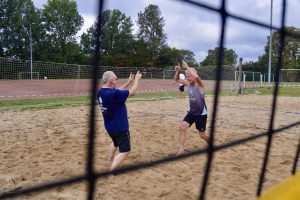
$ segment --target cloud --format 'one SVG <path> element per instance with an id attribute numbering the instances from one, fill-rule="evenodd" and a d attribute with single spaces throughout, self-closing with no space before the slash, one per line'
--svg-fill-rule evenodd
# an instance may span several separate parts
<path id="1" fill-rule="evenodd" d="M 79 37 L 85 32 L 95 23 L 96 19 L 97 18 L 93 15 L 82 15 L 82 16 L 84 19 L 84 23 L 81 29 L 76 35 L 78 37 Z"/>

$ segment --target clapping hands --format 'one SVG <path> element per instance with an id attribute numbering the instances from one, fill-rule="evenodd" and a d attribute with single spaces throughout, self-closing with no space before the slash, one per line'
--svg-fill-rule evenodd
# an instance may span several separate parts
<path id="1" fill-rule="evenodd" d="M 178 71 L 180 71 L 181 68 L 179 62 L 177 66 L 175 66 L 175 70 Z"/>
<path id="2" fill-rule="evenodd" d="M 130 75 L 128 79 L 129 82 L 131 83 L 134 79 L 134 74 L 132 73 L 130 73 Z"/>
<path id="3" fill-rule="evenodd" d="M 142 73 L 141 75 L 140 71 L 137 71 L 136 75 L 135 76 L 135 80 L 140 80 L 142 77 Z"/>
<path id="4" fill-rule="evenodd" d="M 182 61 L 182 64 L 183 68 L 188 69 L 188 67 L 189 67 L 185 61 Z"/>

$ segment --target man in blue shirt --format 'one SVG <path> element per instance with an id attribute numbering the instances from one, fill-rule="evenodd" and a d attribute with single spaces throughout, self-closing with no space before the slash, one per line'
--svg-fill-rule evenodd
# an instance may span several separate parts
<path id="1" fill-rule="evenodd" d="M 98 92 L 97 97 L 101 110 L 104 120 L 104 124 L 107 131 L 112 140 L 112 142 L 109 148 L 109 156 L 108 160 L 113 163 L 112 164 L 109 171 L 115 170 L 124 160 L 128 156 L 131 149 L 129 127 L 127 111 L 126 105 L 125 103 L 128 97 L 135 96 L 140 79 L 141 81 L 142 74 L 138 71 L 135 76 L 131 73 L 127 82 L 119 88 L 116 88 L 117 83 L 118 79 L 114 72 L 110 71 L 107 71 L 103 73 L 102 82 L 103 86 Z M 116 151 L 119 146 L 119 153 L 116 157 L 115 155 Z M 133 84 L 130 89 L 126 89 L 133 81 Z"/>

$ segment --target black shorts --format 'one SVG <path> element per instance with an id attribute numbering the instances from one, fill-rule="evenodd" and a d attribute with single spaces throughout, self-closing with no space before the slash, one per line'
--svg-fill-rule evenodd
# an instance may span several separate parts
<path id="1" fill-rule="evenodd" d="M 182 86 L 179 86 L 179 90 L 180 92 L 184 92 L 184 85 L 180 85 Z"/>
<path id="2" fill-rule="evenodd" d="M 207 116 L 208 115 L 197 115 L 191 114 L 189 111 L 183 120 L 184 121 L 189 123 L 190 125 L 191 126 L 194 122 L 196 126 L 196 128 L 197 130 L 203 132 L 206 130 Z"/>
<path id="3" fill-rule="evenodd" d="M 130 138 L 130 134 L 129 130 L 124 130 L 126 131 L 123 131 L 115 133 L 109 133 L 109 135 L 111 138 L 115 147 L 119 147 L 119 152 L 121 153 L 125 152 L 129 152 L 131 149 Z"/>

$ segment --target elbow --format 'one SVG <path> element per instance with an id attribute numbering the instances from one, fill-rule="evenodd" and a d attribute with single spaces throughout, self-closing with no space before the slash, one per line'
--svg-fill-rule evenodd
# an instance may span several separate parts
<path id="1" fill-rule="evenodd" d="M 130 98 L 131 96 L 135 96 L 136 95 L 136 91 L 131 91 L 130 89 L 129 94 Z"/>

